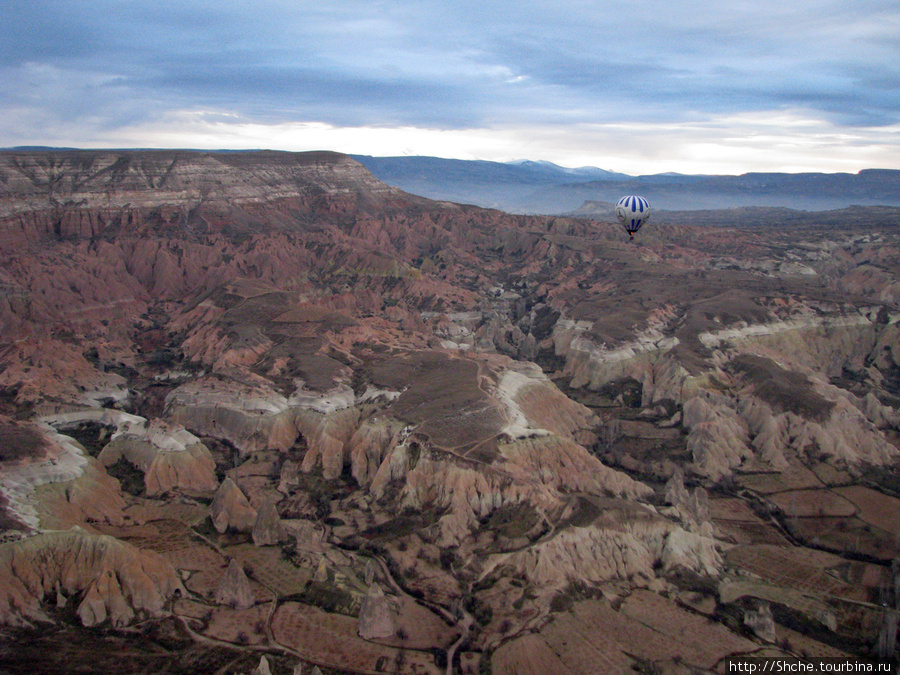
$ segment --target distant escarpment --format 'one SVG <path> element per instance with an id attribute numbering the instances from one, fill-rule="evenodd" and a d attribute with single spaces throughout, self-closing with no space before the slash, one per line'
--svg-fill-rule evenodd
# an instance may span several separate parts
<path id="1" fill-rule="evenodd" d="M 583 219 L 521 216 L 407 195 L 376 180 L 352 159 L 331 153 L 77 152 L 0 153 L 0 555 L 8 561 L 0 621 L 14 626 L 48 620 L 64 646 L 96 634 L 70 632 L 140 623 L 141 636 L 166 648 L 134 651 L 135 670 L 162 673 L 183 657 L 197 669 L 256 668 L 264 649 L 285 673 L 294 668 L 407 673 L 519 669 L 512 652 L 551 671 L 706 669 L 734 654 L 870 654 L 878 635 L 888 636 L 900 494 L 900 305 L 900 233 L 889 222 L 848 229 L 817 223 L 732 229 L 652 220 L 631 244 L 615 223 Z M 583 653 L 566 646 L 576 629 L 592 650 Z"/>
<path id="2" fill-rule="evenodd" d="M 0 218 L 3 243 L 20 242 L 47 235 L 59 238 L 109 238 L 124 234 L 144 234 L 150 231 L 184 237 L 224 231 L 234 235 L 256 230 L 292 229 L 308 222 L 308 217 L 316 212 L 353 213 L 360 209 L 375 212 L 390 206 L 402 193 L 374 179 L 361 165 L 345 156 L 328 153 L 208 153 L 181 151 L 75 151 L 47 153 L 0 151 Z"/>

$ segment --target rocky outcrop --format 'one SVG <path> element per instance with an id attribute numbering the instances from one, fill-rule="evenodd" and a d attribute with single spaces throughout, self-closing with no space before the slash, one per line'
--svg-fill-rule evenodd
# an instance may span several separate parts
<path id="1" fill-rule="evenodd" d="M 553 330 L 553 342 L 556 353 L 566 359 L 564 373 L 571 378 L 570 387 L 596 389 L 606 383 L 627 377 L 632 377 L 641 382 L 647 381 L 658 364 L 663 364 L 663 369 L 671 369 L 671 364 L 664 354 L 680 343 L 677 338 L 666 335 L 667 324 L 677 318 L 672 307 L 663 307 L 649 314 L 646 328 L 634 335 L 634 339 L 620 344 L 608 344 L 599 341 L 591 333 L 592 323 L 563 318 L 558 321 Z M 671 393 L 657 386 L 656 400 L 667 397 Z M 675 379 L 682 379 L 681 374 L 684 368 L 676 368 Z M 673 379 L 672 374 L 667 373 L 658 379 Z"/>
<path id="2" fill-rule="evenodd" d="M 651 495 L 650 488 L 603 464 L 575 442 L 553 435 L 542 435 L 500 445 L 494 461 L 489 466 L 464 460 L 451 453 L 418 450 L 414 452 L 408 443 L 397 445 L 386 458 L 373 479 L 371 489 L 376 496 L 382 496 L 392 484 L 401 484 L 402 505 L 413 509 L 436 508 L 447 511 L 440 519 L 440 546 L 457 545 L 491 512 L 504 506 L 526 503 L 540 510 L 561 509 L 564 492 L 570 489 L 603 496 L 611 494 L 637 499 Z"/>
<path id="3" fill-rule="evenodd" d="M 239 610 L 247 609 L 255 604 L 255 598 L 243 567 L 236 559 L 231 559 L 225 572 L 220 579 L 213 592 L 213 598 L 217 603 L 229 606 Z"/>
<path id="4" fill-rule="evenodd" d="M 576 442 L 554 435 L 536 435 L 500 445 L 499 452 L 505 462 L 499 466 L 520 482 L 527 484 L 536 482 L 563 491 L 571 489 L 597 495 L 612 495 L 638 500 L 652 495 L 652 489 L 622 472 L 607 466 Z"/>
<path id="5" fill-rule="evenodd" d="M 258 666 L 251 671 L 251 675 L 272 675 L 270 667 L 268 660 L 265 656 L 261 656 Z"/>
<path id="6" fill-rule="evenodd" d="M 371 484 L 379 468 L 391 450 L 397 445 L 402 427 L 399 422 L 388 417 L 379 415 L 364 420 L 352 435 L 348 442 L 352 476 L 361 485 L 367 485 Z"/>
<path id="7" fill-rule="evenodd" d="M 363 600 L 358 619 L 358 635 L 367 640 L 380 639 L 393 637 L 397 631 L 396 616 L 396 610 L 392 602 L 384 593 L 379 584 L 374 583 L 369 586 L 368 592 Z"/>
<path id="8" fill-rule="evenodd" d="M 641 383 L 643 408 L 667 399 L 683 406 L 682 425 L 689 431 L 688 448 L 693 458 L 692 470 L 716 480 L 749 463 L 778 472 L 786 469 L 789 456 L 815 446 L 836 462 L 849 465 L 886 463 L 897 454 L 878 429 L 893 425 L 897 412 L 868 394 L 862 399 L 825 381 L 844 372 L 866 373 L 877 382 L 884 376 L 865 365 L 877 359 L 884 360 L 883 368 L 895 368 L 890 349 L 894 327 L 878 322 L 871 308 L 850 309 L 836 305 L 828 308 L 830 313 L 816 314 L 804 305 L 785 303 L 769 323 L 738 322 L 734 326 L 690 333 L 685 323 L 671 338 L 665 329 L 676 317 L 661 310 L 648 318 L 648 327 L 633 341 L 616 346 L 597 342 L 588 323 L 561 319 L 553 332 L 556 351 L 566 357 L 565 371 L 574 386 L 597 390 L 628 377 Z M 686 347 L 696 353 L 693 374 L 673 357 Z"/>
<path id="9" fill-rule="evenodd" d="M 25 322 L 28 327 L 25 336 L 19 335 L 21 339 L 4 348 L 2 359 L 6 367 L 0 373 L 0 387 L 16 392 L 16 401 L 21 405 L 30 405 L 57 398 L 78 405 L 98 406 L 101 402 L 124 401 L 129 397 L 124 378 L 116 373 L 102 373 L 84 358 L 82 347 L 58 340 L 28 335 L 34 328 L 33 318 L 27 317 Z M 77 306 L 73 300 L 63 303 L 70 308 Z M 11 325 L 0 316 L 1 325 Z M 55 312 L 49 311 L 50 316 L 54 316 Z"/>
<path id="10" fill-rule="evenodd" d="M 596 582 L 630 578 L 655 579 L 657 567 L 666 572 L 682 569 L 706 575 L 716 575 L 723 564 L 713 538 L 686 531 L 661 518 L 651 517 L 646 513 L 636 519 L 623 518 L 621 523 L 614 527 L 605 527 L 599 523 L 586 527 L 566 529 L 555 536 L 509 557 L 506 561 L 514 565 L 536 584 L 558 588 L 578 579 Z"/>
<path id="11" fill-rule="evenodd" d="M 701 527 L 696 532 L 678 528 L 672 530 L 666 538 L 659 556 L 659 561 L 664 572 L 687 570 L 709 576 L 714 576 L 718 574 L 722 565 L 722 559 L 716 541 L 713 536 L 712 527 L 707 523 L 705 527 Z"/>
<path id="12" fill-rule="evenodd" d="M 697 396 L 684 403 L 683 424 L 689 430 L 688 447 L 692 453 L 695 471 L 712 478 L 721 477 L 751 459 L 773 470 L 781 471 L 788 467 L 788 454 L 807 455 L 812 449 L 843 465 L 856 466 L 861 464 L 882 465 L 892 462 L 900 453 L 885 437 L 871 417 L 880 423 L 894 418 L 894 411 L 870 400 L 867 406 L 836 387 L 815 382 L 811 385 L 817 397 L 816 407 L 779 411 L 747 392 L 738 403 L 720 398 Z"/>
<path id="13" fill-rule="evenodd" d="M 535 431 L 548 432 L 589 446 L 594 440 L 593 429 L 599 424 L 596 415 L 587 408 L 573 401 L 558 389 L 535 364 L 509 362 L 504 364 L 504 371 L 497 384 L 497 396 L 508 408 L 510 422 L 504 432 L 514 438 L 518 435 L 533 435 Z"/>
<path id="14" fill-rule="evenodd" d="M 871 401 L 867 408 L 836 388 L 820 385 L 825 398 L 832 407 L 824 419 L 809 419 L 790 412 L 777 414 L 764 404 L 757 402 L 748 402 L 741 405 L 738 411 L 747 422 L 749 430 L 755 434 L 753 444 L 760 449 L 762 458 L 772 462 L 777 468 L 781 468 L 784 450 L 791 449 L 804 455 L 812 446 L 835 461 L 850 465 L 868 464 L 879 465 L 891 462 L 898 454 L 898 450 L 887 441 L 875 422 L 870 421 L 870 416 L 882 423 L 888 419 L 893 419 L 895 412 Z"/>
<path id="15" fill-rule="evenodd" d="M 0 492 L 9 503 L 9 507 L 20 521 L 33 529 L 58 529 L 84 524 L 88 521 L 107 522 L 118 525 L 123 523 L 125 502 L 120 493 L 118 481 L 110 477 L 96 460 L 85 454 L 82 448 L 71 438 L 58 432 L 48 423 L 27 426 L 42 443 L 41 453 L 10 463 L 5 463 L 0 474 Z"/>
<path id="16" fill-rule="evenodd" d="M 705 523 L 709 523 L 710 518 L 708 493 L 703 487 L 699 486 L 692 491 L 688 491 L 684 484 L 684 473 L 681 467 L 676 466 L 671 477 L 665 487 L 665 501 L 676 508 L 684 524 L 691 529 L 698 529 Z"/>
<path id="17" fill-rule="evenodd" d="M 207 493 L 215 491 L 218 485 L 215 473 L 215 461 L 206 446 L 195 436 L 178 425 L 169 425 L 157 419 L 149 424 L 131 424 L 127 432 L 117 432 L 109 444 L 104 447 L 97 459 L 107 467 L 123 458 L 143 472 L 147 496 L 158 496 L 174 490 Z"/>
<path id="18" fill-rule="evenodd" d="M 375 496 L 384 495 L 392 481 L 398 481 L 402 488 L 402 505 L 413 509 L 434 508 L 446 510 L 439 520 L 439 536 L 437 543 L 441 546 L 458 546 L 478 526 L 479 520 L 502 506 L 526 501 L 540 508 L 557 504 L 558 498 L 551 489 L 518 484 L 499 472 L 480 470 L 450 456 L 421 457 L 412 468 L 407 446 L 398 446 L 382 466 L 372 485 Z"/>
<path id="19" fill-rule="evenodd" d="M 93 522 L 104 522 L 116 525 L 123 524 L 126 503 L 121 493 L 118 481 L 107 474 L 99 463 L 92 458 L 86 458 L 86 464 L 81 475 L 71 481 L 48 484 L 34 492 L 35 507 L 40 517 L 41 529 L 54 529 L 78 525 L 90 529 Z"/>
<path id="20" fill-rule="evenodd" d="M 745 423 L 734 410 L 723 404 L 712 404 L 698 396 L 685 402 L 683 410 L 683 424 L 689 431 L 687 446 L 691 454 L 694 466 L 698 472 L 714 479 L 730 474 L 732 470 L 754 455 L 749 445 L 749 432 Z"/>
<path id="21" fill-rule="evenodd" d="M 757 608 L 745 610 L 743 616 L 743 624 L 753 632 L 758 637 L 766 642 L 773 643 L 777 641 L 776 627 L 769 602 L 761 602 Z"/>
<path id="22" fill-rule="evenodd" d="M 83 425 L 98 425 L 111 430 L 110 442 L 98 453 L 97 460 L 107 468 L 124 459 L 143 473 L 147 496 L 158 496 L 173 490 L 207 493 L 214 491 L 219 484 L 215 476 L 215 463 L 209 451 L 197 438 L 182 427 L 157 419 L 149 422 L 145 418 L 116 410 L 90 408 L 44 416 L 42 421 L 51 429 L 63 431 L 76 430 Z"/>
<path id="23" fill-rule="evenodd" d="M 167 408 L 171 419 L 184 426 L 214 437 L 225 439 L 245 454 L 267 449 L 288 450 L 302 436 L 311 451 L 304 459 L 304 471 L 320 465 L 329 478 L 339 475 L 348 460 L 346 444 L 357 426 L 359 414 L 354 408 L 355 398 L 350 387 L 340 386 L 325 392 L 313 392 L 301 388 L 286 396 L 278 392 L 270 382 L 245 370 L 238 369 L 213 377 L 199 378 L 175 389 L 167 398 Z"/>
<path id="24" fill-rule="evenodd" d="M 373 178 L 371 174 L 351 158 L 333 153 L 290 153 L 262 152 L 251 155 L 181 151 L 121 152 L 68 151 L 53 153 L 7 152 L 0 154 L 0 175 L 6 188 L 0 200 L 0 220 L 5 226 L 2 231 L 7 244 L 49 235 L 85 238 L 100 237 L 115 225 L 135 234 L 150 226 L 164 227 L 191 224 L 205 231 L 215 230 L 234 220 L 260 224 L 255 212 L 262 205 L 285 203 L 289 210 L 345 212 L 359 206 L 362 192 L 366 195 L 365 207 L 385 206 L 403 194 Z"/>
<path id="25" fill-rule="evenodd" d="M 291 447 L 298 435 L 294 412 L 290 410 L 287 399 L 264 382 L 248 383 L 226 377 L 208 377 L 196 379 L 177 388 L 168 395 L 166 403 L 169 417 L 178 424 L 209 436 L 224 439 L 246 454 L 265 449 L 276 449 L 285 450 Z"/>
<path id="26" fill-rule="evenodd" d="M 307 450 L 301 468 L 306 473 L 317 467 L 321 467 L 323 476 L 327 479 L 333 479 L 342 474 L 346 464 L 350 464 L 350 440 L 356 431 L 359 423 L 359 411 L 352 407 L 324 414 L 306 410 L 297 413 L 297 427 L 307 444 Z"/>
<path id="27" fill-rule="evenodd" d="M 673 474 L 666 484 L 664 494 L 666 502 L 674 506 L 678 507 L 683 504 L 688 504 L 690 501 L 690 494 L 684 484 L 684 471 L 679 467 L 675 467 Z"/>
<path id="28" fill-rule="evenodd" d="M 90 534 L 77 528 L 67 531 L 48 532 L 17 542 L 0 544 L 0 621 L 9 624 L 49 620 L 39 605 L 53 588 L 57 588 L 62 597 L 78 602 L 76 611 L 83 625 L 92 627 L 109 621 L 113 626 L 126 625 L 140 615 L 159 615 L 173 594 L 184 590 L 172 566 L 159 554 L 142 550 L 108 536 Z"/>
<path id="29" fill-rule="evenodd" d="M 276 506 L 274 501 L 268 499 L 261 507 L 258 512 L 251 533 L 254 544 L 258 546 L 265 546 L 276 545 L 284 539 L 284 533 Z"/>
<path id="30" fill-rule="evenodd" d="M 221 533 L 231 530 L 242 532 L 251 532 L 257 520 L 257 511 L 251 505 L 247 498 L 235 482 L 229 478 L 225 478 L 220 485 L 210 506 L 210 517 L 216 530 Z"/>

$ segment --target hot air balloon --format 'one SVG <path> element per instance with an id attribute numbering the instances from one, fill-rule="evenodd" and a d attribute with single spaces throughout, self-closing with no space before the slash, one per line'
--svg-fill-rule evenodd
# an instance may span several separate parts
<path id="1" fill-rule="evenodd" d="M 617 203 L 615 208 L 617 217 L 619 221 L 629 235 L 630 239 L 634 240 L 634 235 L 649 218 L 650 214 L 650 206 L 646 199 L 642 197 L 634 195 L 630 195 L 621 198 Z"/>

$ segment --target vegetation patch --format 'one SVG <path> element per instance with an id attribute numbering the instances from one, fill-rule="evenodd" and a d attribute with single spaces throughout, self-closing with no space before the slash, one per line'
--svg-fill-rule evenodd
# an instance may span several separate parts
<path id="1" fill-rule="evenodd" d="M 109 426 L 94 422 L 82 422 L 76 426 L 64 429 L 62 433 L 75 439 L 87 452 L 91 457 L 97 457 L 108 442 L 110 437 L 114 431 L 114 427 Z"/>
<path id="2" fill-rule="evenodd" d="M 774 621 L 778 624 L 818 641 L 840 649 L 849 653 L 867 657 L 870 655 L 870 645 L 864 640 L 845 633 L 836 633 L 831 631 L 820 622 L 812 619 L 803 613 L 797 610 L 778 603 L 770 603 Z"/>
<path id="3" fill-rule="evenodd" d="M 73 673 L 77 672 L 180 673 L 243 672 L 248 672 L 259 664 L 259 654 L 251 652 L 244 654 L 234 649 L 223 646 L 197 643 L 185 637 L 170 618 L 145 624 L 139 639 L 135 639 L 134 633 L 110 629 L 84 628 L 75 623 L 63 626 L 43 625 L 40 630 L 13 628 L 7 628 L 0 630 L 0 643 L 14 645 L 16 649 L 0 649 L 0 671 L 7 673 Z M 296 659 L 281 658 L 279 663 L 270 655 L 270 664 L 282 666 L 282 670 L 272 672 L 289 672 Z"/>
<path id="4" fill-rule="evenodd" d="M 500 536 L 513 539 L 527 536 L 540 522 L 540 516 L 532 505 L 525 503 L 504 505 L 494 510 L 483 523 L 486 528 L 495 532 Z"/>
<path id="5" fill-rule="evenodd" d="M 702 595 L 708 597 L 716 597 L 718 589 L 718 579 L 700 574 L 691 570 L 684 568 L 679 568 L 666 575 L 666 579 L 675 586 L 681 590 Z"/>
<path id="6" fill-rule="evenodd" d="M 361 604 L 359 598 L 346 590 L 326 582 L 311 581 L 301 595 L 290 597 L 302 603 L 314 606 L 326 612 L 341 614 L 349 616 L 358 616 Z"/>
<path id="7" fill-rule="evenodd" d="M 325 479 L 321 474 L 321 470 L 317 468 L 315 471 L 307 473 L 300 471 L 292 479 L 296 487 L 292 487 L 292 495 L 298 495 L 303 497 L 303 501 L 313 510 L 316 519 L 323 520 L 331 514 L 331 501 L 348 497 L 353 492 L 353 487 L 343 477 L 332 480 Z M 287 517 L 298 517 L 303 515 L 304 508 L 298 513 L 292 513 L 288 507 Z"/>
<path id="8" fill-rule="evenodd" d="M 378 525 L 372 526 L 359 534 L 363 538 L 372 541 L 381 541 L 399 539 L 420 531 L 432 524 L 439 518 L 440 514 L 434 510 L 418 512 L 406 512 L 397 517 Z"/>
<path id="9" fill-rule="evenodd" d="M 570 610 L 577 603 L 585 600 L 598 599 L 603 597 L 602 591 L 598 589 L 581 582 L 570 582 L 565 589 L 560 591 L 551 599 L 550 610 L 554 612 L 561 612 Z"/>
<path id="10" fill-rule="evenodd" d="M 783 368 L 770 359 L 750 354 L 741 354 L 734 358 L 731 363 L 735 371 L 745 376 L 753 388 L 753 393 L 767 403 L 778 412 L 790 412 L 806 419 L 821 423 L 829 418 L 834 404 L 816 393 L 808 377 L 800 373 Z"/>
<path id="11" fill-rule="evenodd" d="M 866 466 L 861 469 L 864 482 L 875 485 L 878 489 L 896 497 L 900 497 L 900 462 L 896 462 L 892 465 L 884 466 Z M 900 441 L 895 441 L 895 445 L 900 443 Z"/>
<path id="12" fill-rule="evenodd" d="M 32 428 L 8 423 L 0 424 L 0 461 L 15 460 L 36 457 L 45 444 L 42 436 Z"/>
<path id="13" fill-rule="evenodd" d="M 127 493 L 136 496 L 143 496 L 145 492 L 144 474 L 134 465 L 122 456 L 118 461 L 105 468 L 108 474 L 119 481 L 121 489 Z"/>
<path id="14" fill-rule="evenodd" d="M 575 505 L 570 516 L 563 522 L 557 526 L 561 529 L 568 526 L 577 527 L 585 527 L 593 523 L 602 514 L 602 509 L 595 503 L 583 497 L 578 497 Z"/>
<path id="15" fill-rule="evenodd" d="M 626 407 L 637 408 L 641 407 L 642 395 L 642 384 L 634 378 L 630 377 L 625 377 L 609 382 L 605 384 L 596 391 L 598 395 L 611 400 L 615 400 L 621 397 L 622 402 Z"/>

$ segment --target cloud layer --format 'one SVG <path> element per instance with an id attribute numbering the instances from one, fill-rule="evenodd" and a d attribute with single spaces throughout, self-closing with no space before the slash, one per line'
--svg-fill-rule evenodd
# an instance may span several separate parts
<path id="1" fill-rule="evenodd" d="M 698 0 L 471 2 L 467 0 L 266 1 L 251 3 L 233 0 L 131 3 L 109 0 L 55 0 L 51 4 L 5 1 L 7 35 L 0 48 L 0 145 L 263 147 L 287 149 L 330 149 L 371 154 L 424 154 L 491 159 L 547 159 L 568 165 L 590 164 L 630 173 L 667 171 L 734 172 L 745 170 L 857 170 L 870 166 L 900 169 L 900 9 L 894 1 L 725 0 L 714 7 Z"/>

